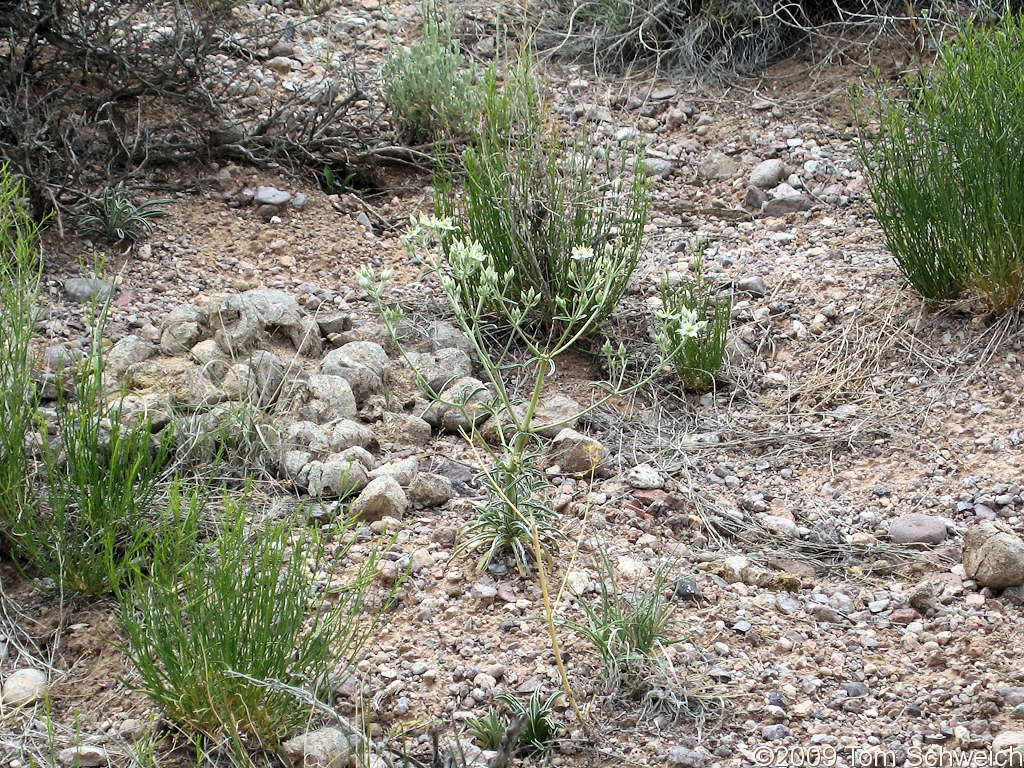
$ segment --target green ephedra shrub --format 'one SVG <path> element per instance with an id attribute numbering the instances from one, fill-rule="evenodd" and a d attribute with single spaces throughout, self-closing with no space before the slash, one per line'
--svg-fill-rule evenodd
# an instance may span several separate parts
<path id="1" fill-rule="evenodd" d="M 863 158 L 875 211 L 897 264 L 914 289 L 927 300 L 950 301 L 966 297 L 979 297 L 990 312 L 1001 314 L 1018 303 L 1024 290 L 1024 41 L 1024 16 L 1010 13 L 996 28 L 969 26 L 942 47 L 934 70 L 909 97 L 889 94 L 877 85 L 870 98 L 859 100 Z M 868 140 L 866 127 L 869 120 L 878 123 L 878 135 Z"/>
<path id="2" fill-rule="evenodd" d="M 314 579 L 332 563 L 344 558 L 353 536 L 329 555 L 324 541 L 311 530 L 293 530 L 293 521 L 272 522 L 261 528 L 249 526 L 246 499 L 228 499 L 218 534 L 205 541 L 198 534 L 208 506 L 199 491 L 177 488 L 171 498 L 169 514 L 181 521 L 177 527 L 183 535 L 156 548 L 152 570 L 138 573 L 122 606 L 121 627 L 126 639 L 126 652 L 141 676 L 141 689 L 160 706 L 167 718 L 186 733 L 198 734 L 223 747 L 240 765 L 251 750 L 270 750 L 314 720 L 319 704 L 328 694 L 333 674 L 344 674 L 374 627 L 373 619 L 363 620 L 363 602 L 377 563 L 376 552 L 366 559 L 346 586 L 318 585 Z"/>
<path id="3" fill-rule="evenodd" d="M 40 264 L 38 242 L 40 228 L 32 219 L 25 205 L 26 187 L 13 176 L 6 165 L 0 167 L 0 330 L 0 473 L 0 533 L 16 544 L 15 529 L 22 520 L 35 518 L 36 512 L 30 486 L 33 465 L 30 442 L 34 429 L 39 397 L 33 377 L 33 339 L 40 286 Z"/>

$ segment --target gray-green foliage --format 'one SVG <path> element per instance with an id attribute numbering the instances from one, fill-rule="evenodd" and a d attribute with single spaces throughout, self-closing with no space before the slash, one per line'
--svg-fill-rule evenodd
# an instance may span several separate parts
<path id="1" fill-rule="evenodd" d="M 928 300 L 947 301 L 969 296 L 980 297 L 990 312 L 1002 313 L 1019 302 L 1024 284 L 1024 118 L 1024 16 L 1009 13 L 996 28 L 968 26 L 956 37 L 943 45 L 933 71 L 905 95 L 892 95 L 879 85 L 865 98 L 859 99 L 863 158 L 875 211 L 897 264 L 914 289 Z M 878 135 L 869 137 L 868 121 L 878 121 Z"/>
<path id="2" fill-rule="evenodd" d="M 551 509 L 547 499 L 551 486 L 527 457 L 519 466 L 513 457 L 506 457 L 482 475 L 480 480 L 487 497 L 478 507 L 476 517 L 460 533 L 460 547 L 469 551 L 484 550 L 477 567 L 481 572 L 498 553 L 509 552 L 514 556 L 520 574 L 525 576 L 534 553 L 534 533 L 549 558 L 557 549 L 557 540 L 563 536 L 557 525 L 558 515 Z"/>
<path id="3" fill-rule="evenodd" d="M 437 181 L 436 209 L 454 225 L 441 242 L 448 256 L 469 243 L 478 244 L 483 269 L 457 274 L 465 306 L 474 306 L 485 291 L 482 282 L 493 273 L 506 287 L 505 300 L 528 310 L 527 321 L 546 329 L 568 328 L 572 333 L 589 334 L 612 312 L 624 294 L 639 258 L 648 211 L 648 187 L 640 148 L 628 150 L 601 173 L 590 163 L 591 148 L 584 134 L 573 140 L 547 122 L 542 88 L 526 50 L 501 87 L 494 68 L 485 77 L 482 128 L 475 142 L 463 152 L 464 175 L 461 194 L 456 193 L 454 173 L 441 174 Z M 482 308 L 500 314 L 504 309 L 493 304 Z M 627 165 L 637 168 L 629 174 Z"/>
<path id="4" fill-rule="evenodd" d="M 671 358 L 684 389 L 705 393 L 714 387 L 716 376 L 721 368 L 731 317 L 731 298 L 716 291 L 714 280 L 705 276 L 703 247 L 698 247 L 695 256 L 695 272 L 692 278 L 684 277 L 678 286 L 671 286 L 666 278 L 661 287 L 662 309 L 655 314 L 659 322 L 658 343 Z M 699 321 L 695 333 L 680 337 L 684 322 L 683 318 L 689 314 Z"/>
<path id="5" fill-rule="evenodd" d="M 187 733 L 203 735 L 241 759 L 252 749 L 271 749 L 309 723 L 315 714 L 315 703 L 327 693 L 333 675 L 344 673 L 375 624 L 362 616 L 364 598 L 375 574 L 376 554 L 369 556 L 344 588 L 330 588 L 316 582 L 316 576 L 344 558 L 353 538 L 349 535 L 329 554 L 324 540 L 306 529 L 294 534 L 292 521 L 274 522 L 252 530 L 248 524 L 248 499 L 226 499 L 217 534 L 204 541 L 199 535 L 201 521 L 210 516 L 202 492 L 178 489 L 171 497 L 170 513 L 189 534 L 156 549 L 152 570 L 138 572 L 124 602 L 121 619 L 128 655 L 142 677 L 141 689 L 158 704 L 170 721 Z"/>
<path id="6" fill-rule="evenodd" d="M 95 595 L 118 591 L 131 567 L 149 556 L 151 543 L 160 526 L 153 509 L 170 456 L 170 431 L 154 439 L 148 423 L 140 419 L 130 425 L 122 422 L 120 401 L 104 402 L 102 340 L 103 312 L 99 313 L 93 339 L 93 354 L 51 374 L 59 397 L 51 418 L 54 434 L 44 424 L 33 346 L 39 291 L 38 225 L 33 223 L 22 203 L 23 187 L 2 167 L 0 176 L 0 328 L 0 414 L 5 428 L 0 429 L 0 529 L 17 558 L 66 589 Z"/>
<path id="7" fill-rule="evenodd" d="M 173 431 L 168 427 L 156 436 L 145 418 L 123 419 L 123 401 L 118 397 L 106 400 L 103 377 L 102 310 L 95 319 L 91 352 L 83 360 L 70 362 L 52 375 L 58 401 L 49 418 L 50 431 L 39 408 L 41 404 L 33 376 L 33 360 L 24 353 L 31 345 L 32 305 L 6 305 L 18 313 L 10 321 L 20 339 L 18 349 L 3 351 L 0 366 L 19 394 L 6 401 L 12 429 L 4 439 L 3 472 L 6 491 L 0 514 L 12 551 L 39 572 L 54 579 L 62 588 L 91 595 L 117 593 L 133 565 L 148 559 L 161 522 L 156 503 L 166 479 L 172 457 Z M 21 491 L 12 487 L 20 479 Z"/>
<path id="8" fill-rule="evenodd" d="M 169 426 L 154 436 L 149 419 L 124 419 L 123 403 L 118 397 L 108 404 L 104 400 L 102 341 L 98 332 L 94 336 L 94 350 L 76 370 L 68 372 L 72 380 L 70 393 L 59 392 L 56 410 L 56 436 L 44 438 L 41 452 L 45 471 L 45 489 L 35 517 L 21 520 L 15 529 L 19 552 L 41 571 L 56 579 L 64 588 L 95 595 L 119 591 L 131 567 L 150 558 L 153 541 L 162 524 L 157 504 L 172 461 L 173 431 Z"/>
<path id="9" fill-rule="evenodd" d="M 409 144 L 426 143 L 441 138 L 456 139 L 466 137 L 472 130 L 479 114 L 480 100 L 474 71 L 469 68 L 456 40 L 452 39 L 450 26 L 435 6 L 426 3 L 423 7 L 423 39 L 405 49 L 397 48 L 388 53 L 382 69 L 384 99 L 402 139 Z"/>
<path id="10" fill-rule="evenodd" d="M 601 550 L 597 562 L 598 597 L 581 596 L 580 601 L 586 620 L 581 622 L 567 620 L 562 622 L 592 642 L 599 654 L 609 681 L 617 685 L 621 683 L 642 687 L 647 678 L 658 671 L 659 655 L 666 647 L 680 641 L 672 603 L 665 592 L 670 576 L 670 563 L 666 563 L 657 569 L 650 584 L 636 584 L 632 592 L 624 593 L 617 578 L 614 565 L 605 550 Z"/>

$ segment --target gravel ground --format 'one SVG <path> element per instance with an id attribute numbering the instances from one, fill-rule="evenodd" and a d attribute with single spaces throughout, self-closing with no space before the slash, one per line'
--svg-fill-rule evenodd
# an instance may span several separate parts
<path id="1" fill-rule="evenodd" d="M 546 759 L 557 765 L 938 765 L 937 760 L 982 759 L 1024 729 L 1024 649 L 1019 592 L 988 589 L 966 575 L 961 552 L 965 530 L 988 519 L 1024 535 L 1020 466 L 1021 332 L 1015 323 L 925 312 L 897 272 L 866 204 L 866 189 L 842 99 L 812 99 L 791 77 L 713 96 L 678 82 L 613 81 L 575 67 L 548 66 L 554 110 L 568 123 L 590 122 L 595 142 L 607 148 L 642 134 L 653 180 L 649 246 L 628 298 L 614 319 L 640 366 L 648 351 L 659 280 L 688 273 L 694 237 L 706 241 L 709 273 L 736 292 L 725 385 L 711 396 L 681 395 L 666 376 L 587 426 L 612 452 L 609 476 L 591 481 L 553 474 L 566 531 L 580 552 L 564 546 L 552 576 L 570 585 L 555 608 L 560 617 L 580 619 L 579 596 L 593 595 L 596 551 L 606 547 L 624 586 L 643 590 L 659 566 L 684 583 L 674 601 L 684 639 L 666 652 L 693 697 L 679 706 L 605 695 L 596 656 L 583 639 L 565 631 L 563 652 L 581 704 L 594 700 L 592 735 L 573 725 Z M 409 262 L 396 225 L 431 204 L 428 177 L 398 174 L 383 195 L 329 197 L 308 183 L 268 171 L 215 166 L 194 171 L 202 193 L 179 193 L 152 239 L 129 255 L 108 254 L 117 277 L 109 331 L 113 342 L 131 333 L 157 340 L 161 318 L 185 301 L 203 305 L 213 294 L 276 287 L 298 296 L 305 309 L 351 311 L 362 324 L 376 320 L 354 276 L 363 262 L 397 269 L 396 297 L 428 312 L 434 295 L 426 270 Z M 472 516 L 471 495 L 405 517 L 386 560 L 413 569 L 389 622 L 359 665 L 362 680 L 342 685 L 338 705 L 351 712 L 360 689 L 369 696 L 371 733 L 394 744 L 404 725 L 414 754 L 429 754 L 428 725 L 437 719 L 456 725 L 487 710 L 498 692 L 556 691 L 559 677 L 545 626 L 540 586 L 502 559 L 477 575 L 474 558 L 456 553 L 455 534 Z M 62 603 L 3 563 L 7 635 L 37 637 L 37 645 L 0 642 L 0 676 L 49 660 L 58 748 L 81 741 L 104 746 L 113 765 L 135 764 L 133 739 L 152 714 L 114 645 L 113 606 Z M 330 73 L 323 34 L 334 25 L 344 32 L 336 58 L 355 56 L 367 71 L 378 65 L 389 29 L 378 0 L 363 0 L 314 19 L 267 4 L 249 11 L 303 22 L 284 53 L 295 64 L 251 73 L 267 89 Z M 71 238 L 47 243 L 45 330 L 54 344 L 87 345 L 82 311 L 63 287 L 97 245 Z M 12 768 L 24 766 L 45 735 L 39 706 L 2 713 L 0 752 Z M 414 456 L 456 480 L 480 462 L 460 439 L 438 434 Z M 264 185 L 309 197 L 301 211 L 287 206 L 264 221 L 242 192 Z M 552 388 L 586 397 L 595 366 L 582 354 L 559 368 Z M 762 211 L 750 181 L 775 170 L 766 194 L 790 201 Z M 837 68 L 813 84 L 823 92 L 842 88 L 850 70 Z M 890 527 L 899 519 L 912 530 L 903 539 Z M 357 549 L 381 541 L 379 525 Z M 470 49 L 487 54 L 486 35 Z"/>

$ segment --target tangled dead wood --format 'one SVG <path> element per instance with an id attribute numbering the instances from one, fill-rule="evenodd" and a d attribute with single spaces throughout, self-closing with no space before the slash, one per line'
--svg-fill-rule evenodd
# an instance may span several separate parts
<path id="1" fill-rule="evenodd" d="M 268 23 L 255 7 L 173 0 L 4 0 L 0 6 L 0 158 L 27 180 L 35 213 L 73 211 L 106 186 L 139 177 L 146 168 L 222 158 L 260 164 L 277 161 L 290 167 L 356 169 L 378 162 L 418 164 L 422 157 L 394 152 L 364 83 L 373 75 L 351 62 L 324 65 L 323 73 L 288 82 L 266 69 L 271 45 L 296 34 L 293 24 Z"/>

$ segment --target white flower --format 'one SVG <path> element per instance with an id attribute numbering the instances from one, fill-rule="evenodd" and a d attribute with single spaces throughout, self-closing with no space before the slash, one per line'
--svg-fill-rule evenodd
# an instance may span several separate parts
<path id="1" fill-rule="evenodd" d="M 434 215 L 425 215 L 420 217 L 420 224 L 425 228 L 436 234 L 439 232 L 454 232 L 456 228 L 451 217 L 438 217 Z"/>
<path id="2" fill-rule="evenodd" d="M 592 259 L 594 257 L 594 253 L 593 249 L 585 245 L 580 245 L 572 248 L 571 253 L 571 258 L 575 261 L 580 261 Z"/>

